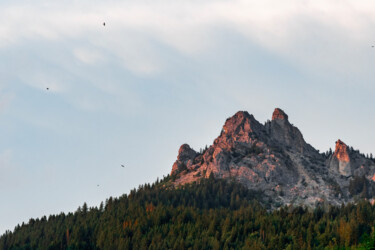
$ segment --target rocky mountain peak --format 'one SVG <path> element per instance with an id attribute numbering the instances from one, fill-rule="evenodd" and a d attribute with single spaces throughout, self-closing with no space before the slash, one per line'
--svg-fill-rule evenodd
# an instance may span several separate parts
<path id="1" fill-rule="evenodd" d="M 335 149 L 334 156 L 335 157 L 341 162 L 350 162 L 349 152 L 348 147 L 345 143 L 340 140 L 337 140 Z"/>
<path id="2" fill-rule="evenodd" d="M 272 206 L 288 205 L 292 204 L 312 206 L 327 203 L 336 205 L 353 201 L 360 192 L 367 194 L 368 198 L 375 197 L 375 161 L 367 158 L 358 152 L 350 148 L 339 139 L 336 143 L 336 148 L 334 154 L 322 154 L 304 140 L 303 136 L 299 129 L 289 122 L 288 116 L 283 110 L 276 108 L 272 115 L 272 121 L 266 122 L 264 126 L 256 120 L 252 115 L 245 111 L 240 111 L 226 120 L 221 133 L 214 141 L 212 145 L 198 153 L 185 144 L 180 147 L 178 156 L 172 168 L 173 184 L 177 186 L 207 178 L 212 174 L 215 178 L 224 178 L 238 181 L 250 189 L 260 191 L 265 199 L 272 202 Z M 355 188 L 353 183 L 357 183 L 360 176 L 363 183 Z M 368 191 L 362 192 L 362 188 Z M 364 176 L 367 180 L 362 180 Z"/>
<path id="3" fill-rule="evenodd" d="M 254 132 L 254 128 L 256 131 L 256 129 L 260 124 L 256 121 L 254 117 L 247 112 L 245 111 L 239 111 L 233 116 L 227 119 L 223 127 L 223 132 L 227 134 L 237 134 L 241 132 Z"/>
<path id="4" fill-rule="evenodd" d="M 291 124 L 288 119 L 288 115 L 280 108 L 276 108 L 272 115 L 272 121 L 266 124 L 266 129 L 271 136 L 271 138 L 275 140 L 279 143 L 285 145 L 294 149 L 300 152 L 307 152 L 309 151 L 315 153 L 312 147 L 306 143 L 301 132 L 300 133 L 299 129 Z"/>
<path id="5" fill-rule="evenodd" d="M 272 120 L 288 120 L 288 116 L 283 110 L 279 108 L 275 108 L 275 109 L 272 115 Z"/>
<path id="6" fill-rule="evenodd" d="M 214 145 L 222 149 L 228 149 L 233 148 L 235 144 L 240 143 L 250 144 L 255 137 L 262 137 L 264 132 L 264 126 L 257 121 L 254 116 L 245 111 L 239 111 L 234 115 L 226 120 L 221 133 L 219 137 L 214 141 Z"/>

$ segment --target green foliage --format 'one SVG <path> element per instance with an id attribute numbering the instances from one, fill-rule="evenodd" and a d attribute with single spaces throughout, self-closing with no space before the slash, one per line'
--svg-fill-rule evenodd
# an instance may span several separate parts
<path id="1" fill-rule="evenodd" d="M 363 201 L 355 205 L 350 204 L 342 207 L 330 207 L 326 210 L 319 208 L 311 211 L 300 207 L 283 207 L 270 213 L 256 201 L 261 198 L 259 193 L 249 190 L 237 183 L 212 178 L 204 179 L 198 184 L 191 184 L 173 189 L 170 181 L 173 177 L 169 176 L 152 184 L 146 184 L 119 198 L 109 198 L 97 208 L 84 204 L 73 213 L 53 215 L 36 219 L 30 219 L 28 223 L 16 227 L 13 232 L 7 231 L 0 239 L 0 249 L 315 249 L 334 249 L 353 248 L 374 249 L 375 245 L 374 225 L 375 221 L 375 209 L 370 203 Z"/>

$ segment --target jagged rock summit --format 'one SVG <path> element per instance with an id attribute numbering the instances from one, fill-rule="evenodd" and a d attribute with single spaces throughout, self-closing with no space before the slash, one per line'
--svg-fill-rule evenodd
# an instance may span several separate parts
<path id="1" fill-rule="evenodd" d="M 240 111 L 226 120 L 220 135 L 215 139 L 212 145 L 201 152 L 196 152 L 185 143 L 180 147 L 177 159 L 173 165 L 171 174 L 175 185 L 181 185 L 207 178 L 212 174 L 217 178 L 224 178 L 233 179 L 241 183 L 250 189 L 262 192 L 264 198 L 270 202 L 272 207 L 291 204 L 313 206 L 324 203 L 336 205 L 356 200 L 358 198 L 371 198 L 375 193 L 375 160 L 367 157 L 347 145 L 340 140 L 336 141 L 336 147 L 334 152 L 321 153 L 305 141 L 299 129 L 291 124 L 287 115 L 282 109 L 276 108 L 272 115 L 272 120 L 262 124 L 257 121 L 254 116 L 245 111 Z"/>
<path id="2" fill-rule="evenodd" d="M 284 111 L 279 108 L 276 108 L 273 113 L 272 116 L 272 120 L 288 120 L 288 116 L 287 113 L 286 115 Z"/>

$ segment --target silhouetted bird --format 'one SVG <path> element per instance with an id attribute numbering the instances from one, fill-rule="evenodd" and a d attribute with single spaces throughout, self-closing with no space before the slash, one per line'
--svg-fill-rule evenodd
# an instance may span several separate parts
<path id="1" fill-rule="evenodd" d="M 49 90 L 48 86 L 46 89 L 47 90 Z"/>
<path id="2" fill-rule="evenodd" d="M 122 165 L 120 165 L 124 168 L 126 166 Z"/>
<path id="3" fill-rule="evenodd" d="M 103 24 L 104 27 L 106 25 L 104 21 Z"/>

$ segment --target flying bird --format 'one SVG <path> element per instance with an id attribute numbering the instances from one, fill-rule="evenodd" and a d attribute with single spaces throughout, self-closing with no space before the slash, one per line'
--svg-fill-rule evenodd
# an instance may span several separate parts
<path id="1" fill-rule="evenodd" d="M 126 166 L 122 165 L 120 165 L 124 168 Z"/>
<path id="2" fill-rule="evenodd" d="M 103 24 L 104 27 L 106 25 L 104 21 Z"/>
<path id="3" fill-rule="evenodd" d="M 48 86 L 46 89 L 47 90 L 49 90 Z"/>

